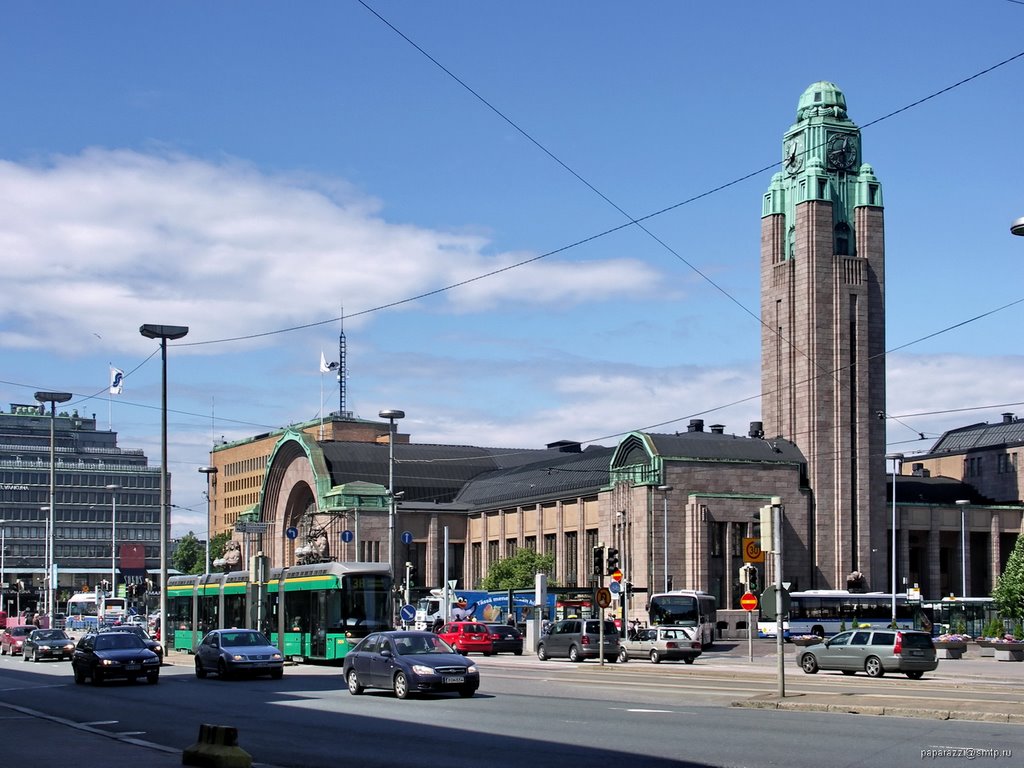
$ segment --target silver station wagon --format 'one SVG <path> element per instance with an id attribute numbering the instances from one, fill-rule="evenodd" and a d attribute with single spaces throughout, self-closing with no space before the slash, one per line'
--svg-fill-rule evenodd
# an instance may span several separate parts
<path id="1" fill-rule="evenodd" d="M 796 661 L 806 674 L 813 674 L 821 670 L 838 670 L 849 676 L 863 670 L 869 677 L 880 677 L 887 672 L 905 673 L 910 679 L 920 679 L 925 672 L 934 671 L 938 665 L 937 654 L 930 634 L 921 631 L 882 629 L 858 629 L 840 633 L 819 644 L 797 649 Z"/>

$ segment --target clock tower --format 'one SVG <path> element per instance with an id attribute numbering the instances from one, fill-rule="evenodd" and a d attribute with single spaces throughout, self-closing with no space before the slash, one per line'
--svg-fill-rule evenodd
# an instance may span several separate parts
<path id="1" fill-rule="evenodd" d="M 782 136 L 782 171 L 775 174 L 763 199 L 761 240 L 762 384 L 762 416 L 765 437 L 785 437 L 799 446 L 807 459 L 812 502 L 807 520 L 789 524 L 805 548 L 787 552 L 786 579 L 797 578 L 800 588 L 845 588 L 853 586 L 882 591 L 888 590 L 885 443 L 884 226 L 881 187 L 870 166 L 862 162 L 860 131 L 847 115 L 845 95 L 834 83 L 816 82 L 800 96 L 796 121 Z"/>

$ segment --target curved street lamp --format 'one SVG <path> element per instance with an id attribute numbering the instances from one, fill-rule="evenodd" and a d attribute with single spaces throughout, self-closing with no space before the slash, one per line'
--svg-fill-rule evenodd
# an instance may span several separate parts
<path id="1" fill-rule="evenodd" d="M 141 335 L 147 338 L 160 339 L 162 360 L 161 453 L 160 498 L 160 585 L 159 614 L 160 640 L 166 644 L 168 635 L 167 626 L 167 614 L 166 589 L 168 574 L 167 557 L 169 518 L 167 491 L 167 339 L 175 340 L 184 337 L 189 331 L 189 327 L 152 324 L 143 324 L 139 330 Z"/>
<path id="2" fill-rule="evenodd" d="M 389 507 L 388 522 L 388 562 L 391 569 L 393 580 L 395 577 L 394 545 L 395 539 L 395 523 L 397 502 L 394 491 L 394 453 L 395 421 L 405 417 L 405 412 L 398 409 L 387 409 L 379 411 L 379 417 L 389 421 L 389 461 L 388 484 Z"/>
<path id="3" fill-rule="evenodd" d="M 893 461 L 892 470 L 892 505 L 891 538 L 891 626 L 896 627 L 896 613 L 897 571 L 896 563 L 897 555 L 897 517 L 896 494 L 896 477 L 900 472 L 905 455 L 901 453 L 886 454 L 886 461 Z"/>
<path id="4" fill-rule="evenodd" d="M 45 407 L 45 403 L 49 402 L 51 406 L 50 413 L 50 478 L 49 501 L 49 529 L 46 545 L 47 552 L 46 565 L 47 601 L 50 628 L 55 626 L 55 598 L 57 586 L 54 577 L 56 559 L 55 554 L 55 524 L 56 520 L 55 487 L 55 407 L 57 403 L 64 403 L 71 399 L 73 393 L 40 391 L 34 394 L 35 399 Z"/>

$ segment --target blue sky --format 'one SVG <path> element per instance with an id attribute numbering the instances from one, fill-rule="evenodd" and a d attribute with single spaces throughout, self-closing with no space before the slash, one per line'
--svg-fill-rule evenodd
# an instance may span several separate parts
<path id="1" fill-rule="evenodd" d="M 327 410 L 337 409 L 337 382 L 318 373 L 321 348 L 334 361 L 342 305 L 348 342 L 348 409 L 365 418 L 399 407 L 414 441 L 535 448 L 562 438 L 612 444 L 616 434 L 637 428 L 682 429 L 695 416 L 742 435 L 759 414 L 759 216 L 771 169 L 730 184 L 781 160 L 781 142 L 803 90 L 818 79 L 836 82 L 846 94 L 850 116 L 859 126 L 910 107 L 863 130 L 863 154 L 883 185 L 886 215 L 888 390 L 889 451 L 924 451 L 944 429 L 1024 410 L 1024 364 L 1017 340 L 1024 308 L 1024 239 L 1009 235 L 1009 222 L 1024 214 L 1020 183 L 1024 56 L 917 105 L 909 106 L 1023 52 L 1024 3 L 1005 0 L 847 3 L 377 2 L 19 3 L 0 10 L 0 269 L 0 405 L 30 402 L 35 389 L 74 391 L 72 406 L 119 431 L 122 447 L 142 448 L 159 464 L 160 358 L 137 330 L 142 323 L 188 325 L 191 333 L 169 349 L 169 469 L 173 474 L 174 534 L 206 530 L 201 467 L 215 438 L 237 439 L 319 415 L 321 383 Z M 669 249 L 634 226 L 594 238 L 628 221 L 616 206 L 636 219 L 670 207 L 644 223 Z M 128 371 L 123 394 L 107 403 L 109 364 Z M 433 291 L 551 252 L 544 259 L 442 292 Z M 207 343 L 298 326 L 304 329 L 241 341 Z"/>

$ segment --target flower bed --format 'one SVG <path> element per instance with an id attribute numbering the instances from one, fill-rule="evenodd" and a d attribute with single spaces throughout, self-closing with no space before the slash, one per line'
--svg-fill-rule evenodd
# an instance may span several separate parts
<path id="1" fill-rule="evenodd" d="M 960 659 L 967 649 L 967 642 L 972 639 L 968 636 L 959 634 L 943 634 L 938 637 L 934 643 L 937 653 L 938 659 L 956 660 Z"/>
<path id="2" fill-rule="evenodd" d="M 804 635 L 802 636 L 796 636 L 791 638 L 792 644 L 796 646 L 807 646 L 821 643 L 823 639 L 815 635 Z"/>

